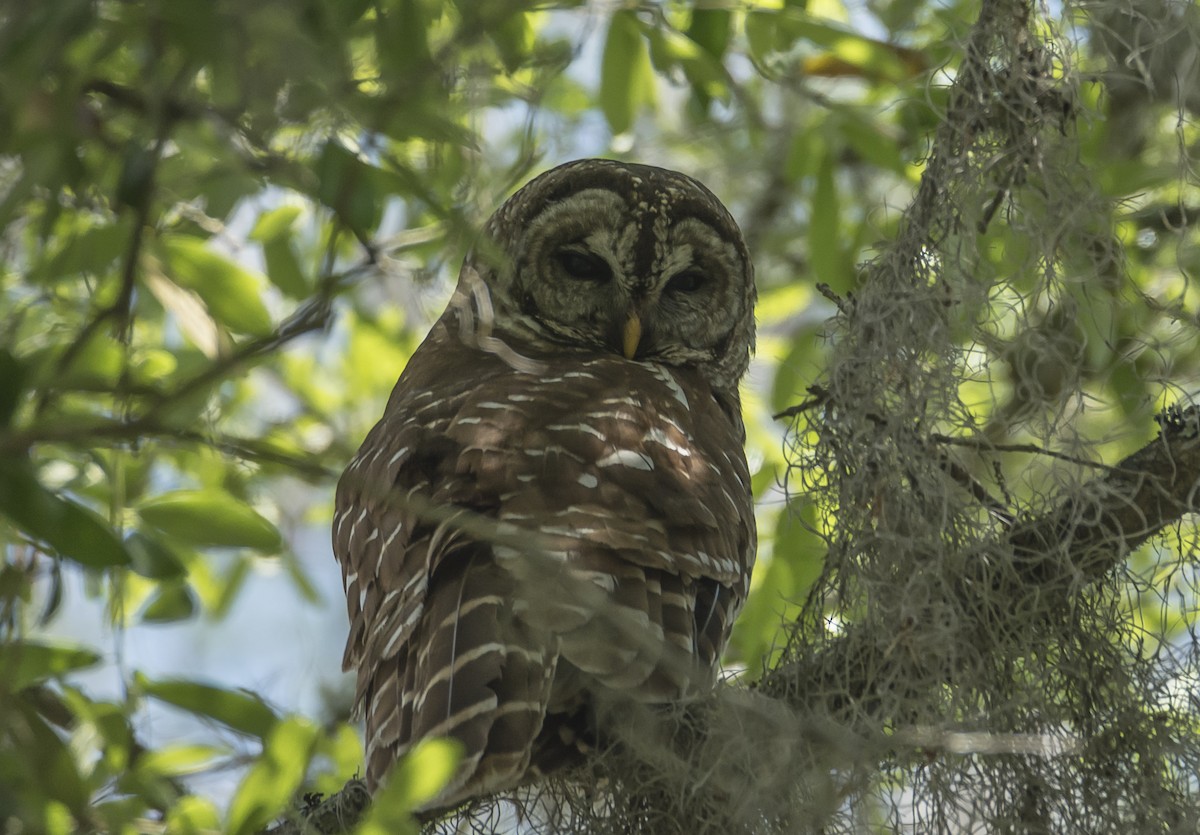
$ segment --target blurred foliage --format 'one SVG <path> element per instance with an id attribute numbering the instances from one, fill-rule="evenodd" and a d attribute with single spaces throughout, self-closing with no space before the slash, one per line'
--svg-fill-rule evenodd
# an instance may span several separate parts
<path id="1" fill-rule="evenodd" d="M 72 673 L 103 661 L 106 645 L 59 646 L 38 635 L 64 602 L 63 573 L 83 574 L 117 626 L 222 617 L 259 565 L 280 562 L 304 599 L 315 596 L 280 529 L 298 513 L 281 491 L 298 480 L 311 485 L 301 516 L 326 521 L 335 478 L 377 416 L 397 375 L 449 292 L 453 270 L 485 214 L 534 172 L 571 157 L 612 154 L 698 174 L 740 218 L 758 263 L 760 341 L 744 399 L 763 541 L 753 590 L 727 661 L 756 677 L 779 649 L 784 623 L 818 580 L 832 512 L 785 490 L 784 429 L 769 416 L 800 401 L 822 365 L 822 323 L 835 308 L 813 285 L 845 297 L 876 242 L 891 237 L 919 176 L 975 2 L 811 2 L 602 4 L 448 0 L 144 0 L 58 0 L 0 6 L 0 547 L 0 823 L 22 832 L 131 831 L 149 818 L 179 832 L 254 832 L 312 786 L 329 792 L 354 773 L 361 753 L 349 726 L 282 715 L 254 695 L 201 681 L 155 681 L 129 670 L 123 700 L 103 701 L 72 685 Z M 1149 411 L 1195 385 L 1197 289 L 1186 279 L 1200 268 L 1195 191 L 1177 156 L 1199 137 L 1170 101 L 1150 101 L 1139 142 L 1117 149 L 1105 118 L 1105 83 L 1097 81 L 1074 103 L 1080 155 L 1120 215 L 1096 217 L 1089 263 L 1055 265 L 1094 278 L 1039 297 L 1028 230 L 990 223 L 977 268 L 1004 276 L 1004 290 L 961 312 L 970 345 L 976 374 L 962 384 L 970 425 L 997 441 L 1044 436 L 1069 413 L 1091 437 L 1112 439 L 1095 452 L 1107 460 L 1144 442 Z M 138 718 L 151 698 L 255 741 L 256 754 L 230 801 L 189 795 L 187 778 L 239 762 L 218 734 L 210 744 L 143 745 Z M 367 828 L 395 832 L 453 753 L 421 749 L 422 767 L 404 769 Z M 1078 28 L 1083 69 L 1102 73 L 1105 55 L 1088 47 L 1087 19 L 1068 16 L 1053 25 Z M 1152 599 L 1145 615 L 1187 627 Z M 1010 490 L 1037 483 L 1036 464 Z"/>

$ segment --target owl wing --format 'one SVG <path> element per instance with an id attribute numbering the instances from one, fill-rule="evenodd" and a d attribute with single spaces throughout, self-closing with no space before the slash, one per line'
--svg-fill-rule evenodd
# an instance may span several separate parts
<path id="1" fill-rule="evenodd" d="M 431 339 L 415 354 L 392 395 L 383 418 L 370 433 L 338 484 L 333 530 L 333 548 L 342 568 L 351 626 L 342 666 L 357 671 L 356 710 L 366 715 L 367 783 L 374 791 L 394 762 L 424 738 L 447 735 L 461 741 L 465 753 L 455 778 L 438 799 L 445 804 L 512 783 L 528 763 L 529 741 L 539 730 L 556 658 L 547 642 L 511 624 L 512 578 L 492 560 L 490 545 L 463 535 L 459 517 L 494 517 L 498 497 L 482 492 L 469 473 L 458 471 L 461 444 L 449 437 L 462 409 L 476 389 L 477 377 L 441 376 L 444 364 L 436 349 L 441 339 Z"/>
<path id="2" fill-rule="evenodd" d="M 670 701 L 711 675 L 745 595 L 755 552 L 754 518 L 741 424 L 735 407 L 725 411 L 705 384 L 682 371 L 602 357 L 571 364 L 542 376 L 507 380 L 506 396 L 476 402 L 468 423 L 450 431 L 464 446 L 459 461 L 488 492 L 499 496 L 498 520 L 529 534 L 539 553 L 497 544 L 496 557 L 521 580 L 517 611 L 525 621 L 560 637 L 562 658 L 610 688 L 649 701 Z M 579 599 L 579 583 L 589 583 L 605 591 L 600 605 Z"/>
<path id="3" fill-rule="evenodd" d="M 437 328 L 402 375 L 385 413 L 339 484 L 333 546 L 342 566 L 352 626 L 343 664 L 358 671 L 358 702 L 367 718 L 368 784 L 376 785 L 393 761 L 425 736 L 451 735 L 463 742 L 467 755 L 442 803 L 518 782 L 547 711 L 570 694 L 551 694 L 556 668 L 564 662 L 611 688 L 651 701 L 678 698 L 696 670 L 714 666 L 744 595 L 754 552 L 753 514 L 737 410 L 723 410 L 703 384 L 660 368 L 605 358 L 582 362 L 577 358 L 543 362 L 543 374 L 517 373 L 491 354 L 469 351 L 472 374 L 447 373 L 447 361 L 463 347 Z M 590 604 L 576 593 L 581 585 L 604 591 L 604 605 Z M 495 528 L 468 536 L 467 528 L 494 519 Z"/>

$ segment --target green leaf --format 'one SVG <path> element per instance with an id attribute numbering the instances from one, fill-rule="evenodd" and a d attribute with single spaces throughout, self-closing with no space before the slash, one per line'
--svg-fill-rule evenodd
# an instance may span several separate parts
<path id="1" fill-rule="evenodd" d="M 788 353 L 778 364 L 773 381 L 770 402 L 772 412 L 779 412 L 799 403 L 808 397 L 806 389 L 819 375 L 821 357 L 819 353 L 820 339 L 825 329 L 824 323 L 812 323 L 794 332 Z"/>
<path id="2" fill-rule="evenodd" d="M 821 138 L 812 130 L 798 130 L 789 145 L 784 166 L 784 171 L 788 182 L 794 182 L 815 172 L 815 165 L 821 161 L 823 144 Z"/>
<path id="3" fill-rule="evenodd" d="M 211 800 L 194 796 L 185 796 L 172 806 L 166 816 L 166 831 L 175 835 L 209 835 L 220 830 L 220 814 Z"/>
<path id="4" fill-rule="evenodd" d="M 130 564 L 131 558 L 117 534 L 99 515 L 80 505 L 48 490 L 39 483 L 27 461 L 0 460 L 0 515 L 6 516 L 19 529 L 32 539 L 43 543 L 59 555 L 91 568 L 103 568 Z"/>
<path id="5" fill-rule="evenodd" d="M 699 45 L 710 55 L 719 61 L 725 53 L 731 38 L 733 13 L 726 9 L 708 9 L 698 8 L 693 11 L 691 20 L 685 34 Z"/>
<path id="6" fill-rule="evenodd" d="M 119 207 L 128 207 L 138 211 L 146 206 L 152 195 L 154 174 L 157 161 L 157 153 L 136 141 L 131 139 L 127 145 L 123 159 L 121 172 L 117 183 L 114 203 Z"/>
<path id="7" fill-rule="evenodd" d="M 237 835 L 248 835 L 262 829 L 285 808 L 301 785 L 319 738 L 319 729 L 310 721 L 301 717 L 289 717 L 277 724 L 266 741 L 263 752 L 240 784 L 230 804 L 225 831 Z"/>
<path id="8" fill-rule="evenodd" d="M 234 691 L 194 681 L 178 679 L 153 681 L 140 674 L 135 674 L 135 680 L 141 691 L 155 698 L 194 714 L 211 718 L 240 733 L 265 739 L 279 720 L 276 714 L 259 696 L 247 691 Z"/>
<path id="9" fill-rule="evenodd" d="M 279 557 L 285 571 L 291 579 L 296 590 L 305 601 L 317 605 L 322 604 L 322 596 L 307 575 L 302 564 L 290 550 L 285 550 Z"/>
<path id="10" fill-rule="evenodd" d="M 75 385 L 85 388 L 110 388 L 116 385 L 126 367 L 126 350 L 107 333 L 97 331 L 86 342 L 83 348 L 76 353 L 68 368 L 61 370 L 55 367 L 54 384 L 65 387 Z M 59 349 L 65 349 L 65 346 L 55 346 L 55 350 L 47 351 L 42 358 L 56 362 L 62 355 Z"/>
<path id="11" fill-rule="evenodd" d="M 102 660 L 101 656 L 92 650 L 80 647 L 19 640 L 5 644 L 0 644 L 0 676 L 9 692 L 15 692 L 44 679 L 62 676 L 73 671 L 93 666 Z"/>
<path id="12" fill-rule="evenodd" d="M 180 49 L 192 60 L 201 65 L 220 61 L 227 53 L 223 48 L 229 38 L 234 37 L 228 26 L 228 20 L 221 12 L 220 4 L 183 2 L 166 4 L 157 14 L 164 34 L 172 45 Z"/>
<path id="13" fill-rule="evenodd" d="M 672 30 L 655 27 L 648 30 L 647 35 L 653 65 L 666 73 L 676 66 L 681 68 L 697 93 L 709 99 L 725 94 L 725 76 L 722 66 L 695 41 Z"/>
<path id="14" fill-rule="evenodd" d="M 359 734 L 351 725 L 342 723 L 328 729 L 321 742 L 320 753 L 330 765 L 330 769 L 321 774 L 319 780 L 329 780 L 331 792 L 340 790 L 346 781 L 360 772 L 363 761 L 363 744 Z"/>
<path id="15" fill-rule="evenodd" d="M 41 713 L 46 716 L 52 715 L 51 711 L 68 711 L 74 715 L 77 729 L 88 725 L 103 740 L 102 759 L 96 765 L 105 775 L 115 775 L 126 770 L 129 764 L 131 751 L 135 746 L 133 731 L 128 713 L 128 706 L 104 701 L 93 701 L 77 688 L 64 684 L 52 686 L 48 684 L 37 687 Z M 93 780 L 100 776 L 96 771 L 92 773 Z"/>
<path id="16" fill-rule="evenodd" d="M 211 614 L 216 618 L 221 618 L 227 615 L 250 573 L 250 560 L 242 558 L 234 560 L 232 567 L 220 577 L 218 589 L 215 599 L 210 602 Z"/>
<path id="17" fill-rule="evenodd" d="M 263 282 L 262 277 L 249 271 L 211 249 L 202 238 L 183 235 L 171 235 L 163 238 L 161 244 L 168 267 L 168 274 L 173 282 L 196 293 L 204 302 L 213 318 L 233 332 L 265 336 L 273 330 L 271 318 L 260 297 Z"/>
<path id="18" fill-rule="evenodd" d="M 787 567 L 790 580 L 786 585 L 771 584 L 771 573 L 762 587 L 771 589 L 797 604 L 802 603 L 824 568 L 825 542 L 815 531 L 818 525 L 818 511 L 812 503 L 791 502 L 780 514 L 776 523 L 772 562 Z"/>
<path id="19" fill-rule="evenodd" d="M 372 168 L 338 142 L 331 140 L 325 144 L 314 168 L 318 179 L 317 198 L 336 213 L 341 221 L 352 229 L 364 234 L 375 227 L 380 220 L 382 202 L 374 187 L 375 179 L 371 176 Z"/>
<path id="20" fill-rule="evenodd" d="M 495 45 L 506 70 L 511 73 L 519 69 L 529 56 L 534 44 L 534 33 L 528 17 L 524 12 L 517 12 L 507 16 L 502 20 L 488 27 L 487 34 Z"/>
<path id="21" fill-rule="evenodd" d="M 53 255 L 33 270 L 30 280 L 51 283 L 83 274 L 95 275 L 103 273 L 125 252 L 129 245 L 130 224 L 125 220 L 117 222 L 87 226 L 75 233 L 66 232 L 53 241 L 59 245 Z"/>
<path id="22" fill-rule="evenodd" d="M 268 279 L 286 295 L 295 299 L 304 299 L 310 294 L 311 288 L 302 268 L 293 243 L 296 222 L 302 213 L 301 207 L 293 205 L 283 205 L 265 212 L 259 216 L 249 237 L 262 245 Z"/>
<path id="23" fill-rule="evenodd" d="M 797 503 L 791 503 L 778 514 L 775 521 L 773 543 L 769 557 L 756 567 L 751 594 L 735 626 L 731 641 L 737 657 L 749 665 L 748 674 L 755 678 L 780 654 L 779 636 L 782 625 L 793 622 L 814 583 L 818 580 L 824 567 L 826 544 L 813 530 L 818 516 L 815 506 L 808 504 L 797 510 Z"/>
<path id="24" fill-rule="evenodd" d="M 35 572 L 25 565 L 18 566 L 8 561 L 0 565 L 0 605 L 8 606 L 18 599 L 29 601 Z M 55 572 L 48 581 L 43 581 L 42 593 L 56 598 L 56 588 L 46 589 L 44 583 L 49 582 L 56 586 L 61 586 L 61 582 L 56 582 Z M 56 607 L 57 601 L 51 600 L 49 606 Z M 60 577 L 62 572 L 56 572 Z"/>
<path id="25" fill-rule="evenodd" d="M 260 243 L 264 243 L 281 238 L 290 238 L 296 222 L 302 213 L 302 207 L 294 205 L 284 205 L 264 212 L 258 217 L 249 235 L 249 239 Z"/>
<path id="26" fill-rule="evenodd" d="M 302 268 L 291 240 L 286 238 L 277 238 L 263 244 L 263 251 L 269 280 L 285 294 L 291 298 L 299 300 L 309 297 L 311 288 Z"/>
<path id="27" fill-rule="evenodd" d="M 374 31 L 376 38 L 376 47 L 384 74 L 384 83 L 402 82 L 411 83 L 421 78 L 434 66 L 427 37 L 431 27 L 428 13 L 421 0 L 391 0 L 386 14 L 377 15 Z"/>
<path id="28" fill-rule="evenodd" d="M 80 773 L 74 756 L 57 732 L 46 723 L 33 705 L 21 698 L 6 701 L 5 726 L 6 744 L 0 747 L 0 791 L 0 798 L 9 786 L 15 786 L 22 797 L 49 797 L 64 804 L 76 813 L 86 814 L 88 805 L 89 791 Z M 59 830 L 63 832 L 72 831 L 72 827 Z"/>
<path id="29" fill-rule="evenodd" d="M 745 31 L 751 59 L 760 63 L 764 61 L 768 54 L 776 49 L 779 14 L 774 11 L 755 10 L 747 14 L 745 20 Z"/>
<path id="30" fill-rule="evenodd" d="M 137 761 L 137 769 L 154 775 L 175 777 L 198 773 L 207 770 L 220 758 L 229 755 L 228 749 L 208 745 L 192 744 L 173 744 L 142 754 Z"/>
<path id="31" fill-rule="evenodd" d="M 358 830 L 358 835 L 415 835 L 420 829 L 412 815 L 413 810 L 436 795 L 448 783 L 462 755 L 462 744 L 452 739 L 437 738 L 425 740 L 399 761 L 380 790 L 376 792 L 370 812 Z"/>
<path id="32" fill-rule="evenodd" d="M 640 25 L 634 11 L 620 10 L 612 15 L 602 57 L 599 96 L 602 110 L 614 133 L 621 134 L 630 129 L 639 106 L 652 100 L 654 76 Z"/>
<path id="33" fill-rule="evenodd" d="M 157 496 L 139 505 L 137 511 L 141 519 L 152 528 L 183 543 L 198 547 L 244 547 L 270 553 L 278 551 L 282 544 L 280 533 L 271 523 L 243 502 L 222 490 L 211 489 L 177 491 Z"/>
<path id="34" fill-rule="evenodd" d="M 125 539 L 125 546 L 132 559 L 131 568 L 140 575 L 151 579 L 164 580 L 180 578 L 186 574 L 186 568 L 176 554 L 162 543 L 140 531 L 136 531 Z"/>
<path id="35" fill-rule="evenodd" d="M 845 109 L 840 112 L 837 124 L 844 139 L 862 158 L 875 165 L 903 175 L 906 170 L 906 163 L 901 154 L 899 140 L 892 132 L 854 112 L 849 109 Z"/>
<path id="36" fill-rule="evenodd" d="M 195 594 L 187 583 L 178 581 L 162 585 L 154 594 L 141 611 L 141 620 L 145 623 L 169 623 L 188 619 L 196 613 L 198 606 Z"/>
<path id="37" fill-rule="evenodd" d="M 26 366 L 10 351 L 6 348 L 0 347 L 0 427 L 4 427 L 9 425 L 24 392 L 27 375 Z"/>
<path id="38" fill-rule="evenodd" d="M 829 52 L 807 58 L 802 65 L 805 72 L 812 75 L 830 77 L 858 77 L 877 82 L 901 83 L 925 71 L 928 63 L 927 57 L 920 52 L 866 37 L 837 25 L 830 25 L 807 16 L 790 22 L 789 30 L 793 35 L 828 48 Z"/>
<path id="39" fill-rule="evenodd" d="M 836 290 L 848 289 L 849 281 L 846 259 L 840 240 L 840 206 L 837 190 L 833 155 L 826 150 L 817 174 L 816 188 L 812 200 L 809 232 L 807 236 L 812 275 L 815 281 L 827 283 Z"/>

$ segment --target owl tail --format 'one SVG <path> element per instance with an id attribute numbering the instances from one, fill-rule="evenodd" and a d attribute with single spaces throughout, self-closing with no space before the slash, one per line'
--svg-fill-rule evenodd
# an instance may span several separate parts
<path id="1" fill-rule="evenodd" d="M 394 662 L 392 687 L 372 694 L 367 717 L 367 785 L 374 791 L 394 762 L 422 740 L 438 737 L 452 738 L 463 746 L 463 757 L 451 782 L 423 808 L 430 809 L 449 807 L 467 798 L 516 786 L 525 778 L 534 742 L 542 727 L 557 655 L 548 642 L 511 618 L 512 577 L 472 547 L 444 557 L 431 580 L 420 622 Z"/>

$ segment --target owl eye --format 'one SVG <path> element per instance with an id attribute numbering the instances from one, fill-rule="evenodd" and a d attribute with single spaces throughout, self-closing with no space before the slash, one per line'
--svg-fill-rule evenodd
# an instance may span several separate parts
<path id="1" fill-rule="evenodd" d="M 700 269 L 690 268 L 672 277 L 666 285 L 666 291 L 670 293 L 682 293 L 686 294 L 693 293 L 702 288 L 707 281 L 707 277 Z"/>
<path id="2" fill-rule="evenodd" d="M 612 272 L 608 263 L 602 258 L 594 254 L 574 249 L 564 249 L 558 251 L 554 256 L 568 276 L 576 280 L 600 283 L 608 282 L 612 277 Z"/>

